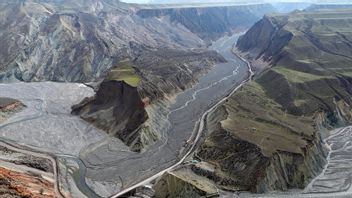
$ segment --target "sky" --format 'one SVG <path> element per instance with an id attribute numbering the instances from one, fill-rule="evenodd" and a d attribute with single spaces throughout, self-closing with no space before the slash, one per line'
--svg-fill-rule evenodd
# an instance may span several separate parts
<path id="1" fill-rule="evenodd" d="M 314 3 L 351 3 L 352 1 L 352 0 L 265 0 L 268 2 L 283 2 L 281 1 L 288 2 L 297 2 Z M 122 1 L 130 3 L 149 3 L 153 0 L 120 0 Z M 236 2 L 236 0 L 219 0 L 219 2 L 229 1 L 232 2 Z M 200 2 L 205 3 L 209 1 L 210 0 L 197 0 Z M 264 2 L 261 0 L 260 0 L 260 2 Z M 243 0 L 239 0 L 242 1 L 243 3 Z M 211 1 L 214 2 L 214 1 L 215 0 Z"/>

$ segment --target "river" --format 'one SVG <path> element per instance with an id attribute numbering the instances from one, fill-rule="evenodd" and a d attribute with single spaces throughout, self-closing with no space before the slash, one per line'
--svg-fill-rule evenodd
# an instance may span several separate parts
<path id="1" fill-rule="evenodd" d="M 248 78 L 249 72 L 247 64 L 232 53 L 232 48 L 239 35 L 224 37 L 213 43 L 210 49 L 216 50 L 226 59 L 227 63 L 218 64 L 211 68 L 208 73 L 201 77 L 195 86 L 179 94 L 169 109 L 167 125 L 162 133 L 162 139 L 142 153 L 131 152 L 118 141 L 104 143 L 103 139 L 110 139 L 106 135 L 75 116 L 70 115 L 70 107 L 84 98 L 94 95 L 91 89 L 83 85 L 74 83 L 57 83 L 51 82 L 29 83 L 0 84 L 0 96 L 15 98 L 23 102 L 28 107 L 0 125 L 0 137 L 14 141 L 19 144 L 29 146 L 39 152 L 47 153 L 76 162 L 79 168 L 72 175 L 78 189 L 88 197 L 99 197 L 86 185 L 86 175 L 92 183 L 90 187 L 95 185 L 102 189 L 106 186 L 104 196 L 114 194 L 152 176 L 177 164 L 189 152 L 189 148 L 184 148 L 184 143 L 192 137 L 196 138 L 197 127 L 204 113 L 221 100 Z M 100 144 L 85 154 L 80 160 L 82 150 L 96 143 Z M 117 145 L 111 151 L 111 144 Z"/>
<path id="2" fill-rule="evenodd" d="M 184 156 L 186 151 L 183 146 L 196 131 L 196 127 L 204 113 L 212 106 L 225 97 L 236 87 L 248 78 L 249 72 L 247 64 L 232 53 L 232 49 L 239 35 L 235 35 L 230 37 L 224 37 L 215 42 L 210 48 L 219 52 L 227 61 L 227 63 L 217 64 L 206 74 L 200 78 L 199 83 L 192 88 L 181 93 L 177 96 L 176 101 L 170 108 L 170 111 L 167 117 L 170 124 L 166 131 L 161 131 L 163 134 L 161 140 L 152 146 L 144 153 L 125 152 L 127 151 L 114 149 L 112 153 L 108 151 L 109 146 L 103 145 L 96 148 L 84 159 L 87 165 L 87 176 L 96 180 L 113 182 L 117 177 L 122 180 L 123 186 L 120 190 L 125 189 L 139 182 L 147 179 L 179 162 Z"/>

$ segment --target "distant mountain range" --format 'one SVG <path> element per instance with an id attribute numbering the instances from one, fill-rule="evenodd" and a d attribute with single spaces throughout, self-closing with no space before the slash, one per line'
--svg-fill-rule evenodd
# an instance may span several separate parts
<path id="1" fill-rule="evenodd" d="M 246 0 L 248 1 L 242 0 L 150 0 L 149 3 L 162 4 L 174 4 L 193 3 L 228 3 L 226 2 L 233 3 L 245 4 L 260 3 L 276 3 L 285 2 L 290 3 L 299 2 L 304 3 L 325 4 L 351 4 L 352 2 L 349 0 L 337 0 L 339 1 L 333 0 L 308 0 L 304 1 L 296 0 Z"/>

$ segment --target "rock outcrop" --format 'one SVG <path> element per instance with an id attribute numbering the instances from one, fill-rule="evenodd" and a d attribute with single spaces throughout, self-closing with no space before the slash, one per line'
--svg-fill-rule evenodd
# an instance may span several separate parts
<path id="1" fill-rule="evenodd" d="M 0 167 L 0 197 L 5 198 L 16 198 L 25 197 L 48 198 L 52 198 L 56 197 L 54 190 L 54 184 L 34 175 L 13 171 Z"/>
<path id="2" fill-rule="evenodd" d="M 210 180 L 196 180 L 200 177 L 188 169 L 182 168 L 175 171 L 166 173 L 157 180 L 155 186 L 154 184 L 155 196 L 157 198 L 161 198 L 168 197 L 172 198 L 181 197 L 210 197 L 218 194 L 217 189 Z"/>
<path id="3" fill-rule="evenodd" d="M 197 82 L 198 77 L 209 69 L 214 63 L 225 62 L 224 58 L 213 51 L 201 50 L 182 50 L 162 49 L 152 50 L 146 47 L 138 46 L 134 47 L 140 51 L 136 59 L 121 64 L 117 66 L 117 70 L 113 69 L 108 79 L 101 83 L 94 97 L 83 101 L 78 105 L 74 106 L 72 113 L 95 125 L 95 126 L 120 139 L 134 151 L 140 152 L 147 146 L 158 140 L 160 135 L 154 125 L 161 125 L 160 118 L 166 115 L 155 115 L 155 105 L 157 105 L 166 97 L 171 96 L 190 87 Z M 122 81 L 114 80 L 120 67 L 122 68 L 121 72 L 126 72 L 126 67 L 133 67 L 135 71 L 132 78 L 140 78 L 138 85 L 134 87 Z M 145 123 L 150 115 L 154 117 L 148 120 L 148 124 Z M 126 76 L 126 78 L 131 78 L 132 74 Z M 149 111 L 149 116 L 147 110 Z"/>
<path id="4" fill-rule="evenodd" d="M 246 34 L 239 39 L 236 47 L 252 61 L 261 60 L 266 64 L 268 69 L 257 75 L 255 80 L 244 86 L 219 107 L 209 114 L 207 118 L 207 136 L 196 152 L 195 158 L 203 162 L 193 166 L 192 171 L 214 182 L 221 189 L 233 191 L 249 191 L 257 193 L 262 193 L 293 188 L 304 188 L 324 167 L 328 150 L 322 140 L 327 130 L 350 124 L 352 120 L 351 102 L 352 97 L 351 60 L 352 42 L 351 20 L 352 16 L 350 10 L 342 10 L 329 10 L 317 12 L 294 12 L 288 15 L 272 15 L 266 16 L 252 27 Z"/>
<path id="5" fill-rule="evenodd" d="M 122 81 L 103 81 L 101 84 L 95 96 L 91 98 L 87 98 L 79 104 L 72 107 L 73 111 L 71 112 L 74 114 L 80 115 L 80 117 L 105 131 L 109 134 L 122 140 L 135 151 L 140 151 L 141 147 L 140 145 L 143 141 L 141 138 L 140 130 L 144 130 L 142 124 L 149 118 L 144 108 L 145 104 L 143 103 L 142 99 L 138 93 L 137 88 L 131 86 Z"/>
<path id="6" fill-rule="evenodd" d="M 0 152 L 1 156 L 0 165 L 0 198 L 17 198 L 24 197 L 47 198 L 53 198 L 58 196 L 55 191 L 54 184 L 54 174 L 53 165 L 50 160 L 29 155 L 24 154 L 10 149 L 4 146 L 0 146 Z"/>
<path id="7" fill-rule="evenodd" d="M 131 56 L 133 52 L 133 43 L 144 44 L 151 47 L 178 48 L 203 47 L 205 42 L 185 28 L 176 27 L 169 23 L 153 19 L 142 19 L 134 13 L 134 7 L 127 4 L 109 0 L 87 1 L 70 1 L 40 0 L 26 0 L 24 1 L 12 1 L 0 6 L 2 17 L 0 21 L 1 31 L 0 41 L 4 47 L 0 51 L 0 81 L 4 82 L 20 80 L 25 81 L 42 81 L 46 80 L 78 82 L 88 82 L 104 78 L 111 67 L 116 63 Z"/>
<path id="8" fill-rule="evenodd" d="M 351 16 L 350 11 L 343 10 L 329 11 L 322 12 L 299 12 L 288 15 L 268 16 L 251 28 L 238 42 L 237 47 L 248 54 L 253 59 L 257 59 L 261 58 L 267 61 L 273 68 L 258 78 L 257 82 L 262 85 L 267 95 L 281 105 L 290 113 L 296 115 L 312 115 L 318 110 L 322 110 L 331 114 L 335 114 L 336 102 L 343 101 L 350 105 L 351 99 L 351 71 L 350 62 L 352 58 L 350 38 L 352 34 L 348 27 L 352 26 L 349 19 Z"/>
<path id="9" fill-rule="evenodd" d="M 8 98 L 0 97 L 0 122 L 4 121 L 5 120 L 15 113 L 16 113 L 22 110 L 22 109 L 26 106 L 19 101 L 11 98 Z"/>
<path id="10" fill-rule="evenodd" d="M 236 29 L 250 26 L 264 14 L 274 10 L 271 5 L 262 5 L 240 6 L 217 8 L 153 9 L 144 9 L 136 6 L 113 0 L 92 0 L 86 1 L 30 0 L 16 1 L 0 4 L 0 12 L 2 16 L 0 20 L 0 40 L 3 47 L 0 51 L 0 82 L 29 81 L 43 81 L 48 80 L 66 82 L 87 82 L 100 80 L 105 77 L 111 68 L 126 58 L 135 59 L 135 45 L 143 45 L 152 48 L 182 49 L 199 48 L 205 48 L 209 40 L 219 37 L 226 33 L 231 33 Z"/>
<path id="11" fill-rule="evenodd" d="M 231 34 L 233 31 L 247 28 L 260 19 L 264 14 L 276 11 L 272 5 L 268 4 L 256 4 L 258 5 L 235 6 L 200 8 L 182 8 L 148 9 L 142 9 L 137 12 L 137 15 L 143 18 L 150 18 L 169 19 L 171 23 L 183 25 L 192 32 L 198 35 L 203 39 L 209 40 L 218 38 L 226 34 Z"/>
<path id="12" fill-rule="evenodd" d="M 214 172 L 205 174 L 208 178 L 212 178 L 223 189 L 234 191 L 248 191 L 260 193 L 277 190 L 286 190 L 290 188 L 304 188 L 313 177 L 323 168 L 327 154 L 327 149 L 323 146 L 321 137 L 315 124 L 315 120 L 314 116 L 304 117 L 292 115 L 284 111 L 280 105 L 268 97 L 259 84 L 252 82 L 236 93 L 226 102 L 209 116 L 208 120 L 209 134 L 202 146 L 199 148 L 196 156 L 200 159 L 212 164 L 216 167 Z M 195 171 L 202 174 L 202 167 Z"/>
<path id="13" fill-rule="evenodd" d="M 349 20 L 351 11 L 341 10 L 323 12 L 296 12 L 289 15 L 282 15 L 266 16 L 252 27 L 237 43 L 238 49 L 247 54 L 248 58 L 252 60 L 261 59 L 267 62 L 272 68 L 262 74 L 231 97 L 220 109 L 225 112 L 225 117 L 214 116 L 220 120 L 198 151 L 197 156 L 202 159 L 213 164 L 218 168 L 214 175 L 219 185 L 226 189 L 235 190 L 247 190 L 255 192 L 264 192 L 276 190 L 286 190 L 290 188 L 304 188 L 313 177 L 317 175 L 324 165 L 327 151 L 322 142 L 322 135 L 319 130 L 324 127 L 330 129 L 350 122 L 351 82 L 349 75 L 351 45 L 348 39 L 352 33 L 344 28 L 351 26 Z M 340 111 L 344 112 L 344 116 L 340 116 Z M 344 104 L 342 108 L 338 104 Z"/>
<path id="14" fill-rule="evenodd" d="M 227 61 L 223 57 L 214 51 L 202 50 L 187 50 L 165 49 L 157 49 L 143 48 L 132 62 L 134 65 L 141 79 L 138 90 L 142 97 L 143 98 L 148 98 L 152 101 L 159 99 L 163 99 L 166 94 L 171 96 L 181 91 L 183 91 L 195 84 L 200 76 L 204 74 L 216 63 L 222 63 Z"/>

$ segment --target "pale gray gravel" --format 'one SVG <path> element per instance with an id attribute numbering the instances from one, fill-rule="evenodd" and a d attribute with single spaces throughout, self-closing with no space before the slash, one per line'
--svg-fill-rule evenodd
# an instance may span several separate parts
<path id="1" fill-rule="evenodd" d="M 41 83 L 26 83 L 0 84 L 0 97 L 9 97 L 19 100 L 27 106 L 23 111 L 17 113 L 7 120 L 0 124 L 0 137 L 7 138 L 23 144 L 34 146 L 53 153 L 59 153 L 77 156 L 81 150 L 90 144 L 98 141 L 106 137 L 105 133 L 96 129 L 78 117 L 71 115 L 71 106 L 80 102 L 83 98 L 91 96 L 94 94 L 92 89 L 81 84 L 71 83 L 39 82 Z"/>

